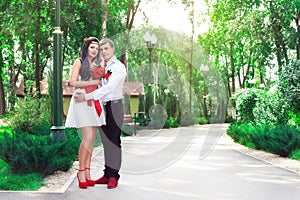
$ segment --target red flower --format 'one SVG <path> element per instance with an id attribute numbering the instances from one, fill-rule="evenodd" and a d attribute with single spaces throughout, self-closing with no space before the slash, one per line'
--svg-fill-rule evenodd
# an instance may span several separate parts
<path id="1" fill-rule="evenodd" d="M 106 73 L 104 68 L 99 66 L 100 67 L 94 67 L 94 69 L 91 75 L 92 78 L 95 79 L 99 79 L 103 78 L 108 79 L 112 72 L 111 72 L 109 69 Z"/>
<path id="2" fill-rule="evenodd" d="M 87 37 L 86 37 L 82 40 L 85 42 L 87 42 L 89 38 Z"/>
<path id="3" fill-rule="evenodd" d="M 105 78 L 108 79 L 112 73 L 109 69 L 105 74 Z"/>

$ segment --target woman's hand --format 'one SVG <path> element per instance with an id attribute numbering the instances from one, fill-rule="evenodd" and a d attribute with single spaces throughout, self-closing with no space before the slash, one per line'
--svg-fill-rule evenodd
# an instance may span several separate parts
<path id="1" fill-rule="evenodd" d="M 85 96 L 85 94 L 83 93 L 76 93 L 75 95 L 74 93 L 74 98 L 76 103 L 82 102 L 86 101 Z"/>

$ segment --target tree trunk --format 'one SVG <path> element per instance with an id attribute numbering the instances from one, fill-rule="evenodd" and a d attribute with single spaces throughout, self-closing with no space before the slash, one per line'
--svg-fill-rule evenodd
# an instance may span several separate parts
<path id="1" fill-rule="evenodd" d="M 40 71 L 41 71 L 40 69 L 39 52 L 40 38 L 39 40 L 40 32 L 41 14 L 41 6 L 39 1 L 35 1 L 37 2 L 37 12 L 38 14 L 36 26 L 36 33 L 35 50 L 35 58 L 34 56 L 35 62 L 35 78 L 36 94 L 39 98 L 41 96 L 40 83 L 41 74 Z"/>
<path id="2" fill-rule="evenodd" d="M 134 0 L 130 0 L 128 7 L 128 10 L 126 22 L 126 27 L 127 31 L 124 34 L 124 45 L 122 49 L 120 61 L 124 64 L 127 71 L 128 71 L 127 59 L 126 56 L 127 50 L 126 48 L 128 44 L 128 40 L 129 34 L 132 28 L 136 13 L 137 13 L 140 3 L 140 1 L 139 0 L 136 6 L 134 4 Z M 128 75 L 126 78 L 126 81 L 128 81 Z"/>
<path id="3" fill-rule="evenodd" d="M 106 38 L 106 34 L 107 30 L 106 25 L 107 27 L 107 12 L 109 0 L 102 0 L 102 39 Z"/>
<path id="4" fill-rule="evenodd" d="M 271 0 L 270 5 L 271 19 L 273 34 L 275 42 L 276 47 L 276 51 L 278 66 L 278 72 L 281 72 L 282 68 L 284 65 L 289 63 L 286 46 L 284 40 L 282 32 L 282 28 L 275 16 L 278 14 L 273 10 L 277 10 L 272 6 L 272 2 Z M 285 62 L 284 64 L 284 60 L 285 58 Z"/>
<path id="5" fill-rule="evenodd" d="M 2 74 L 4 73 L 4 65 L 2 51 L 0 51 L 0 116 L 5 114 L 6 113 L 5 108 L 6 107 L 5 96 L 3 81 L 2 76 L 3 78 Z M 2 46 L 2 42 L 0 40 L 0 46 Z"/>
<path id="6" fill-rule="evenodd" d="M 231 73 L 232 89 L 232 93 L 235 93 L 235 67 L 234 63 L 233 50 L 233 42 L 230 42 L 230 59 L 231 69 Z"/>

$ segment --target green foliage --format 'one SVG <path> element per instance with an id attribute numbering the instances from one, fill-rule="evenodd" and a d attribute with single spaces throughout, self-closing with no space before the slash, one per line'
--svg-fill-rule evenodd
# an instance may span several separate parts
<path id="1" fill-rule="evenodd" d="M 277 93 L 273 93 L 267 92 L 269 93 L 260 93 L 261 95 L 257 100 L 255 108 L 253 109 L 254 123 L 258 125 L 286 125 L 288 122 L 288 118 L 289 120 L 287 105 L 285 101 L 283 101 Z"/>
<path id="2" fill-rule="evenodd" d="M 3 136 L 7 134 L 8 135 L 12 135 L 12 131 L 10 127 L 0 127 L 0 139 L 3 139 L 5 137 Z"/>
<path id="3" fill-rule="evenodd" d="M 249 124 L 241 124 L 233 123 L 235 124 L 231 124 L 227 130 L 227 134 L 236 142 L 240 144 L 244 145 L 251 148 L 256 148 L 254 144 L 252 142 L 252 138 L 255 132 L 255 128 L 253 125 Z"/>
<path id="4" fill-rule="evenodd" d="M 293 150 L 289 157 L 292 159 L 300 160 L 300 149 L 297 149 Z"/>
<path id="5" fill-rule="evenodd" d="M 300 130 L 293 126 L 284 126 L 280 125 L 274 126 L 268 126 L 263 125 L 261 126 L 257 126 L 250 124 L 241 124 L 235 123 L 230 125 L 227 131 L 227 134 L 232 137 L 233 140 L 238 143 L 247 146 L 251 148 L 259 149 L 282 156 L 286 157 L 290 157 L 295 150 L 300 148 Z"/>
<path id="6" fill-rule="evenodd" d="M 9 164 L 13 173 L 23 174 L 28 173 L 39 173 L 44 175 L 53 174 L 56 170 L 67 171 L 71 167 L 74 161 L 77 157 L 77 153 L 80 142 L 80 140 L 77 134 L 76 129 L 66 129 L 67 139 L 66 141 L 53 143 L 50 135 L 35 135 L 29 134 L 25 132 L 14 133 L 11 135 L 5 134 L 3 139 L 0 139 L 0 156 L 3 160 Z"/>
<path id="7" fill-rule="evenodd" d="M 252 140 L 255 145 L 261 149 L 265 151 L 277 154 L 281 156 L 288 157 L 295 149 L 300 148 L 300 131 L 295 128 L 296 127 L 290 126 L 281 126 L 277 125 L 279 126 L 258 126 L 257 125 L 255 134 L 253 136 Z"/>
<path id="8" fill-rule="evenodd" d="M 208 124 L 208 120 L 204 117 L 200 117 L 198 118 L 199 124 L 205 125 L 203 124 Z"/>
<path id="9" fill-rule="evenodd" d="M 238 93 L 235 94 L 232 98 L 232 99 L 235 103 L 238 115 L 240 115 L 240 119 L 239 120 L 246 123 L 249 122 L 253 122 L 254 120 L 253 110 L 255 107 L 256 103 L 258 99 L 258 95 L 260 92 L 260 90 L 251 88 L 250 89 L 246 89 L 242 90 Z"/>
<path id="10" fill-rule="evenodd" d="M 0 190 L 25 191 L 23 190 L 29 191 L 33 191 L 39 189 L 42 185 L 43 187 L 43 176 L 40 174 L 35 173 L 29 174 L 25 174 L 19 175 L 21 174 L 11 174 L 10 171 L 10 166 L 5 162 L 1 159 L 0 160 Z"/>
<path id="11" fill-rule="evenodd" d="M 300 60 L 296 60 L 298 61 L 293 62 L 285 67 L 279 75 L 279 84 L 278 89 L 281 95 L 281 97 L 285 99 L 292 109 L 296 112 L 300 112 L 300 80 Z"/>
<path id="12" fill-rule="evenodd" d="M 167 119 L 165 123 L 163 128 L 167 128 L 165 129 L 171 128 L 175 128 L 180 126 L 178 119 L 174 118 L 170 117 L 172 118 Z"/>
<path id="13" fill-rule="evenodd" d="M 19 130 L 23 132 L 27 132 L 31 134 L 40 135 L 49 135 L 51 130 L 50 120 L 50 116 L 47 108 L 47 104 L 43 101 L 45 101 L 44 97 L 39 99 L 28 96 L 25 96 L 24 99 L 19 99 L 14 111 L 11 114 L 10 125 L 15 131 Z"/>
<path id="14" fill-rule="evenodd" d="M 286 125 L 289 120 L 288 108 L 287 104 L 278 94 L 273 92 L 256 89 L 245 89 L 238 93 L 233 96 L 232 99 L 236 107 L 237 113 L 239 116 L 238 121 L 245 123 L 251 123 L 259 125 Z"/>
<path id="15" fill-rule="evenodd" d="M 296 112 L 290 112 L 289 114 L 290 122 L 288 122 L 292 125 L 295 125 L 299 127 L 300 127 L 300 112 L 294 113 Z"/>

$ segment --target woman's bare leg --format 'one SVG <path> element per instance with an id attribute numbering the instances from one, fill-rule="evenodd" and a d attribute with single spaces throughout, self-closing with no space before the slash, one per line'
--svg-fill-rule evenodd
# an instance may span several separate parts
<path id="1" fill-rule="evenodd" d="M 85 127 L 81 129 L 82 131 L 82 142 L 80 147 L 80 153 L 81 157 L 79 159 L 79 163 L 80 169 L 90 169 L 92 153 L 93 151 L 94 143 L 96 135 L 96 132 L 97 128 L 95 127 Z M 91 180 L 90 174 L 90 170 L 86 170 L 85 173 L 85 179 Z"/>

